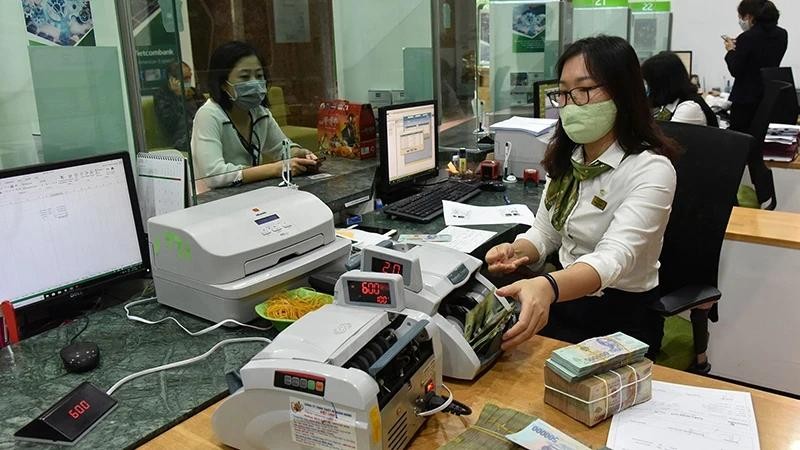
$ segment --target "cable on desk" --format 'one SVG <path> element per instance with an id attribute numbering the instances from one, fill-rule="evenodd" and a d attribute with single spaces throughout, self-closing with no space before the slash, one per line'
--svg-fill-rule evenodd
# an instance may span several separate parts
<path id="1" fill-rule="evenodd" d="M 189 335 L 196 336 L 204 334 L 214 330 L 226 324 L 230 323 L 244 327 L 262 331 L 270 330 L 271 326 L 265 328 L 239 322 L 233 319 L 226 319 L 211 326 L 195 332 L 189 330 L 181 324 L 178 320 L 171 316 L 166 317 L 155 321 L 148 320 L 136 315 L 132 315 L 129 308 L 150 301 L 154 300 L 158 297 L 153 296 L 143 299 L 130 302 L 124 305 L 127 319 L 150 325 L 158 324 L 170 320 L 174 322 Z"/>
<path id="2" fill-rule="evenodd" d="M 127 376 L 118 381 L 110 388 L 105 392 L 110 396 L 120 387 L 131 380 L 153 373 L 183 366 L 191 364 L 205 359 L 222 346 L 233 343 L 248 342 L 261 342 L 272 343 L 271 339 L 260 337 L 247 337 L 245 338 L 234 338 L 221 341 L 216 344 L 203 354 L 183 360 L 143 370 Z"/>

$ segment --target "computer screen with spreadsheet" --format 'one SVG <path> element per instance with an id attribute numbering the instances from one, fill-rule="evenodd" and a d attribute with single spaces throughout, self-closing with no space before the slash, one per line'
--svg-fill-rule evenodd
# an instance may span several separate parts
<path id="1" fill-rule="evenodd" d="M 3 250 L 0 259 L 0 299 L 9 299 L 17 309 L 58 296 L 73 298 L 81 295 L 91 287 L 146 269 L 147 257 L 128 153 L 121 153 L 0 172 L 0 228 L 3 232 Z"/>
<path id="2" fill-rule="evenodd" d="M 420 177 L 429 177 L 437 174 L 437 127 L 436 107 L 434 102 L 428 101 L 381 108 L 379 114 L 379 118 L 381 137 L 381 167 L 388 182 L 389 186 L 413 180 Z"/>

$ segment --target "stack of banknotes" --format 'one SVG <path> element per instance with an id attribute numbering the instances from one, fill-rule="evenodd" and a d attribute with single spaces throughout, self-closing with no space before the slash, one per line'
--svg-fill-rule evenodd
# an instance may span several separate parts
<path id="1" fill-rule="evenodd" d="M 546 361 L 544 373 L 545 383 L 545 402 L 586 425 L 593 426 L 614 414 L 636 404 L 649 400 L 651 396 L 651 384 L 652 362 L 644 357 L 648 349 L 646 344 L 623 333 L 615 333 L 611 335 L 593 338 L 574 345 L 555 350 Z"/>
<path id="2" fill-rule="evenodd" d="M 472 348 L 478 353 L 486 345 L 490 344 L 497 336 L 503 332 L 514 312 L 513 306 L 503 297 L 499 297 L 492 291 L 488 291 L 484 293 L 483 299 L 473 308 L 467 313 L 464 328 L 464 336 Z"/>
<path id="3" fill-rule="evenodd" d="M 581 381 L 569 382 L 548 367 L 544 371 L 545 393 L 543 401 L 588 426 L 593 426 L 621 411 L 637 404 L 651 400 L 651 376 L 653 363 L 649 359 L 645 358 L 638 362 L 594 375 Z"/>
<path id="4" fill-rule="evenodd" d="M 593 338 L 580 343 L 555 350 L 546 361 L 546 366 L 566 380 L 571 382 L 585 378 L 596 373 L 600 373 L 642 360 L 648 350 L 648 345 L 623 333 L 619 332 L 611 335 Z"/>

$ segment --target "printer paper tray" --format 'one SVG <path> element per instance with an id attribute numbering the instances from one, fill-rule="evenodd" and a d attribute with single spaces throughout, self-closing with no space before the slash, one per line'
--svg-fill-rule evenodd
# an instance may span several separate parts
<path id="1" fill-rule="evenodd" d="M 350 251 L 350 241 L 337 236 L 333 242 L 310 252 L 287 260 L 277 265 L 229 283 L 219 284 L 205 284 L 196 282 L 166 271 L 162 271 L 161 278 L 205 292 L 218 297 L 230 299 L 238 299 L 256 294 L 270 288 L 307 274 L 317 268 L 340 259 L 344 262 Z"/>

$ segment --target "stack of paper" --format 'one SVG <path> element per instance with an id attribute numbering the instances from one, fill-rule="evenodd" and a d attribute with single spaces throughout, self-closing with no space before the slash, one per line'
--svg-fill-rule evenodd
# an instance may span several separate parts
<path id="1" fill-rule="evenodd" d="M 652 386 L 652 400 L 624 411 L 613 417 L 606 446 L 619 450 L 684 449 L 693 450 L 717 449 L 736 450 L 758 450 L 760 446 L 757 425 L 750 393 L 696 387 L 653 381 Z"/>
<path id="2" fill-rule="evenodd" d="M 543 135 L 555 126 L 557 120 L 553 119 L 539 118 L 533 118 L 516 116 L 501 122 L 496 123 L 490 126 L 492 131 L 500 130 L 523 131 L 538 137 Z"/>

